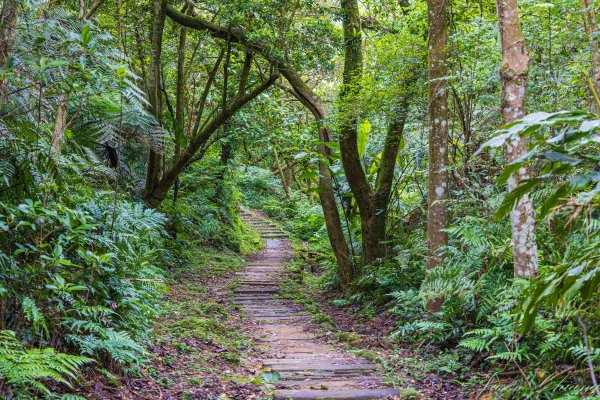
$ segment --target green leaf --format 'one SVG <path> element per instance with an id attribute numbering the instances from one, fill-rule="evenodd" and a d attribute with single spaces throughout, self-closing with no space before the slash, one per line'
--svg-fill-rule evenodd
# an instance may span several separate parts
<path id="1" fill-rule="evenodd" d="M 273 383 L 280 380 L 282 378 L 281 377 L 279 372 L 263 372 L 262 374 L 261 372 L 261 377 L 264 383 L 269 384 L 269 383 Z"/>
<path id="2" fill-rule="evenodd" d="M 371 130 L 371 125 L 369 121 L 365 119 L 360 124 L 358 128 L 358 146 L 359 158 L 363 158 L 365 154 Z"/>
<path id="3" fill-rule="evenodd" d="M 297 153 L 294 157 L 294 159 L 301 159 L 306 157 L 310 154 L 308 152 L 304 151 Z"/>

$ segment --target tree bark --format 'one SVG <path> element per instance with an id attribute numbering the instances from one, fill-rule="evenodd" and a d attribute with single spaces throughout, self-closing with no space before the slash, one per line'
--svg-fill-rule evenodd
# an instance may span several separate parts
<path id="1" fill-rule="evenodd" d="M 152 113 L 162 128 L 161 102 L 160 81 L 160 61 L 162 49 L 162 39 L 165 21 L 166 0 L 153 0 L 153 18 L 151 38 L 151 52 L 147 86 L 148 88 L 148 96 Z M 159 182 L 161 171 L 161 161 L 162 155 L 157 146 L 151 146 L 149 153 L 147 168 L 146 180 L 143 197 L 146 198 L 152 194 Z"/>
<path id="2" fill-rule="evenodd" d="M 52 138 L 51 143 L 52 150 L 51 155 L 53 151 L 60 154 L 64 138 L 64 133 L 67 127 L 67 100 L 65 95 L 61 95 L 58 101 Z"/>
<path id="3" fill-rule="evenodd" d="M 286 197 L 289 201 L 290 197 L 290 189 L 280 162 L 278 153 L 276 148 L 274 144 L 273 145 L 273 150 L 275 159 L 276 167 L 280 176 L 281 181 L 285 192 Z"/>
<path id="4" fill-rule="evenodd" d="M 87 13 L 86 12 L 85 19 L 89 19 L 95 16 L 99 8 L 102 4 L 104 0 L 96 0 L 92 5 Z"/>
<path id="5" fill-rule="evenodd" d="M 361 220 L 362 246 L 362 264 L 369 264 L 376 261 L 380 254 L 380 239 L 381 228 L 378 233 L 371 228 L 378 227 L 374 199 L 374 193 L 368 181 L 360 159 L 358 148 L 357 121 L 358 110 L 355 109 L 356 97 L 362 92 L 360 87 L 363 67 L 362 38 L 358 5 L 357 0 L 341 0 L 343 19 L 343 26 L 345 49 L 342 89 L 340 96 L 340 141 L 341 158 L 347 180 L 358 206 Z M 385 224 L 383 231 L 385 235 Z"/>
<path id="6" fill-rule="evenodd" d="M 79 0 L 79 9 L 78 18 L 82 20 L 83 18 L 84 20 L 85 12 L 85 0 Z"/>
<path id="7" fill-rule="evenodd" d="M 319 197 L 325 220 L 328 237 L 337 262 L 340 285 L 343 289 L 348 288 L 353 281 L 355 274 L 354 264 L 350 254 L 348 245 L 343 230 L 338 208 L 333 189 L 333 181 L 329 167 L 325 161 L 319 162 Z M 331 159 L 331 149 L 324 144 L 333 142 L 331 133 L 322 120 L 317 119 L 319 125 L 319 152 L 323 157 Z"/>
<path id="8" fill-rule="evenodd" d="M 500 71 L 502 85 L 501 112 L 505 124 L 523 118 L 525 114 L 525 99 L 528 69 L 530 62 L 520 23 L 517 0 L 496 0 L 502 50 L 502 65 Z M 514 254 L 514 274 L 518 277 L 529 278 L 538 275 L 538 261 L 533 204 L 529 196 L 525 194 L 511 212 L 511 219 Z M 525 138 L 520 138 L 509 143 L 506 148 L 507 163 L 513 162 L 527 152 L 527 146 Z M 517 188 L 524 179 L 528 179 L 528 171 L 523 167 L 510 176 L 508 182 L 508 188 L 509 192 Z"/>
<path id="9" fill-rule="evenodd" d="M 387 213 L 399 145 L 403 130 L 408 106 L 408 95 L 403 95 L 399 100 L 399 106 L 398 114 L 393 117 L 384 144 L 381 164 L 374 187 L 369 183 L 360 159 L 358 148 L 357 115 L 358 110 L 354 108 L 356 97 L 361 92 L 360 83 L 363 67 L 361 24 L 357 0 L 342 0 L 345 53 L 342 91 L 340 95 L 341 104 L 340 117 L 340 141 L 341 157 L 345 174 L 359 210 L 361 221 L 362 245 L 362 265 L 373 263 L 385 256 L 385 244 Z M 409 78 L 406 82 L 410 84 L 413 79 Z"/>
<path id="10" fill-rule="evenodd" d="M 187 28 L 183 26 L 180 27 L 178 50 L 177 73 L 175 104 L 175 139 L 174 158 L 178 157 L 181 151 L 181 144 L 184 140 L 185 108 L 185 87 L 186 83 L 185 68 L 185 51 L 187 35 Z M 177 178 L 174 184 L 173 201 L 177 201 L 179 190 L 179 178 Z"/>
<path id="11" fill-rule="evenodd" d="M 429 47 L 428 58 L 428 116 L 429 134 L 428 219 L 427 231 L 428 253 L 427 269 L 435 268 L 443 258 L 442 247 L 448 244 L 448 234 L 444 231 L 448 226 L 448 214 L 445 202 L 448 198 L 447 176 L 448 162 L 448 139 L 447 80 L 448 72 L 447 61 L 448 55 L 446 50 L 448 39 L 448 0 L 428 0 L 428 27 L 429 31 L 428 42 Z M 428 311 L 433 312 L 438 311 L 441 305 L 441 299 L 434 299 L 429 302 L 427 306 Z"/>
<path id="12" fill-rule="evenodd" d="M 20 0 L 4 0 L 0 14 L 0 68 L 5 69 L 8 63 L 8 61 L 14 49 L 16 41 L 16 27 L 18 8 L 20 4 Z"/>

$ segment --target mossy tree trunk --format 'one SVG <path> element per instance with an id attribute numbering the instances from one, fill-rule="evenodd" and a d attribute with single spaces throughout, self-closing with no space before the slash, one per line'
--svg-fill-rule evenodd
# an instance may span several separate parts
<path id="1" fill-rule="evenodd" d="M 447 101 L 448 95 L 448 71 L 447 62 L 448 56 L 446 47 L 448 43 L 448 0 L 427 0 L 428 14 L 428 111 L 429 145 L 428 154 L 429 158 L 428 177 L 428 209 L 427 232 L 428 254 L 427 269 L 435 268 L 442 260 L 442 250 L 448 241 L 448 234 L 444 231 L 448 226 L 448 214 L 446 202 L 448 198 L 448 117 Z M 441 299 L 433 299 L 428 303 L 427 308 L 430 312 L 438 311 L 441 305 Z"/>

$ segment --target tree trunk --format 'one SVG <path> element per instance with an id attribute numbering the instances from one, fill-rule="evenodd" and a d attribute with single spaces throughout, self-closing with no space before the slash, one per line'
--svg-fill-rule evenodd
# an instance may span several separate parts
<path id="1" fill-rule="evenodd" d="M 85 0 L 79 0 L 79 10 L 78 17 L 80 20 L 84 19 L 85 13 Z"/>
<path id="2" fill-rule="evenodd" d="M 329 240 L 337 262 L 340 285 L 344 289 L 349 287 L 353 280 L 355 275 L 354 265 L 349 250 L 343 230 L 337 204 L 333 190 L 333 180 L 328 165 L 323 162 L 319 162 L 319 197 L 324 216 Z M 319 139 L 321 143 L 319 146 L 319 152 L 326 157 L 331 157 L 331 151 L 324 143 L 332 142 L 331 133 L 326 127 L 320 126 L 319 129 Z M 324 121 L 318 120 L 319 125 L 324 124 Z"/>
<path id="3" fill-rule="evenodd" d="M 445 202 L 448 198 L 447 176 L 448 162 L 448 142 L 447 77 L 448 73 L 447 62 L 448 57 L 446 48 L 448 40 L 448 2 L 444 0 L 427 0 L 429 33 L 428 42 L 429 47 L 428 58 L 428 108 L 429 140 L 428 213 L 427 239 L 428 245 L 428 256 L 427 269 L 435 268 L 443 258 L 442 247 L 448 244 L 448 234 L 442 230 L 448 228 L 448 214 Z M 441 305 L 440 299 L 433 299 L 427 306 L 428 311 L 433 312 L 438 311 Z"/>
<path id="4" fill-rule="evenodd" d="M 276 147 L 273 144 L 273 150 L 275 159 L 276 167 L 280 176 L 281 181 L 285 192 L 286 197 L 289 201 L 290 197 L 289 185 L 288 184 L 281 165 Z"/>
<path id="5" fill-rule="evenodd" d="M 87 13 L 86 12 L 85 19 L 89 19 L 95 16 L 99 8 L 102 4 L 104 0 L 96 0 L 92 5 Z"/>
<path id="6" fill-rule="evenodd" d="M 345 174 L 359 210 L 361 221 L 362 245 L 362 265 L 371 264 L 385 256 L 385 245 L 387 213 L 398 151 L 406 117 L 409 100 L 408 95 L 404 94 L 398 100 L 399 107 L 398 114 L 393 117 L 384 144 L 381 164 L 374 187 L 369 183 L 360 159 L 358 143 L 356 99 L 361 90 L 360 86 L 363 67 L 362 40 L 358 2 L 354 0 L 343 0 L 342 5 L 345 48 L 345 54 L 342 91 L 340 95 L 341 104 L 340 117 L 340 141 L 341 157 Z M 415 79 L 416 75 L 405 80 L 407 88 Z"/>
<path id="7" fill-rule="evenodd" d="M 501 104 L 501 112 L 505 124 L 523 118 L 525 114 L 525 98 L 528 68 L 530 62 L 521 28 L 518 12 L 518 0 L 497 0 L 497 9 L 502 50 L 502 63 L 500 74 L 503 86 Z M 538 267 L 537 246 L 535 232 L 534 210 L 532 202 L 528 195 L 524 195 L 511 212 L 511 218 L 514 253 L 514 276 L 528 278 L 538 275 Z M 526 138 L 510 141 L 506 148 L 507 162 L 509 163 L 519 158 L 527 152 Z M 508 188 L 509 192 L 518 187 L 523 180 L 528 178 L 528 171 L 524 167 L 511 175 L 508 182 Z"/>
<path id="8" fill-rule="evenodd" d="M 4 0 L 0 14 L 0 68 L 5 69 L 8 63 L 8 61 L 14 49 L 16 41 L 16 27 L 18 8 L 20 4 L 20 0 Z"/>
<path id="9" fill-rule="evenodd" d="M 373 261 L 379 258 L 385 257 L 386 249 L 385 243 L 386 237 L 386 226 L 388 213 L 388 209 L 394 177 L 394 172 L 399 148 L 403 135 L 403 131 L 407 116 L 409 99 L 408 95 L 403 95 L 400 100 L 400 104 L 398 112 L 392 119 L 387 132 L 381 157 L 381 163 L 377 175 L 373 197 L 372 205 L 368 220 L 363 223 L 363 246 L 367 245 L 363 249 L 363 259 Z"/>
<path id="10" fill-rule="evenodd" d="M 587 34 L 592 54 L 592 74 L 593 72 L 592 86 L 594 93 L 592 93 L 594 99 L 598 99 L 600 96 L 600 52 L 597 39 L 597 24 L 595 11 L 592 0 L 582 0 L 582 16 L 585 33 Z M 600 105 L 597 100 L 593 102 L 592 109 L 598 114 L 600 114 Z"/>
<path id="11" fill-rule="evenodd" d="M 174 158 L 178 157 L 181 151 L 181 145 L 185 138 L 184 132 L 185 116 L 185 87 L 186 83 L 185 70 L 185 51 L 187 35 L 187 28 L 181 25 L 180 30 L 178 48 L 177 73 L 175 104 L 175 139 Z M 179 194 L 179 176 L 174 183 L 173 197 L 173 201 L 176 202 Z"/>
<path id="12" fill-rule="evenodd" d="M 363 65 L 361 25 L 357 0 L 342 0 L 341 4 L 343 17 L 345 52 L 342 90 L 340 94 L 341 105 L 340 116 L 340 141 L 341 158 L 347 180 L 358 206 L 361 220 L 362 246 L 362 265 L 374 263 L 381 255 L 381 246 L 379 242 L 384 238 L 379 236 L 381 229 L 377 233 L 372 229 L 376 227 L 380 228 L 376 214 L 374 199 L 375 195 L 368 181 L 360 159 L 358 148 L 357 121 L 358 110 L 355 109 L 356 97 L 360 92 Z M 385 224 L 383 230 L 385 237 Z"/>
<path id="13" fill-rule="evenodd" d="M 151 38 L 151 52 L 150 63 L 148 73 L 148 96 L 152 113 L 162 127 L 161 103 L 160 80 L 160 61 L 162 49 L 162 39 L 165 21 L 166 0 L 153 0 L 153 18 Z M 149 153 L 147 168 L 146 180 L 143 197 L 148 197 L 154 190 L 158 184 L 161 173 L 161 161 L 162 155 L 157 146 L 151 146 Z"/>
<path id="14" fill-rule="evenodd" d="M 65 95 L 61 95 L 59 99 L 56 112 L 55 123 L 51 142 L 52 152 L 57 152 L 55 153 L 60 154 L 64 138 L 64 133 L 67 127 L 67 101 Z"/>

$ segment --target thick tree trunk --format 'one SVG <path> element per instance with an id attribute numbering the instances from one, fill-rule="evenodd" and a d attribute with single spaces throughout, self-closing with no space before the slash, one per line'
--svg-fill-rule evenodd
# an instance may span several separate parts
<path id="1" fill-rule="evenodd" d="M 361 219 L 362 249 L 362 265 L 369 264 L 374 262 L 381 257 L 381 246 L 380 241 L 385 237 L 385 217 L 384 221 L 383 236 L 380 236 L 382 230 L 376 214 L 374 193 L 368 181 L 360 159 L 358 148 L 357 125 L 357 109 L 355 109 L 356 97 L 360 92 L 363 65 L 362 40 L 358 2 L 354 0 L 341 0 L 342 9 L 345 52 L 342 91 L 340 95 L 340 145 L 342 164 L 351 190 L 357 203 Z M 379 228 L 376 232 L 373 228 Z"/>
<path id="2" fill-rule="evenodd" d="M 162 49 L 162 41 L 165 19 L 166 0 L 153 0 L 153 18 L 151 38 L 151 52 L 147 86 L 151 111 L 162 127 L 161 103 L 160 80 L 160 61 Z M 144 192 L 144 198 L 149 197 L 158 184 L 161 173 L 161 165 L 162 155 L 158 146 L 151 146 L 149 154 Z"/>
<path id="3" fill-rule="evenodd" d="M 350 254 L 348 245 L 343 231 L 338 207 L 333 190 L 333 180 L 328 166 L 323 162 L 319 162 L 319 197 L 325 220 L 329 240 L 337 262 L 341 288 L 348 288 L 352 282 L 355 275 L 354 264 Z M 330 131 L 323 125 L 324 121 L 317 119 L 320 125 L 319 130 L 319 139 L 321 143 L 319 146 L 319 152 L 326 157 L 331 157 L 331 150 L 324 144 L 332 141 L 332 136 Z"/>
<path id="4" fill-rule="evenodd" d="M 363 260 L 372 262 L 379 258 L 385 257 L 386 249 L 385 243 L 386 237 L 386 227 L 389 202 L 391 194 L 397 157 L 405 123 L 408 111 L 408 96 L 406 95 L 400 99 L 400 106 L 397 115 L 394 116 L 391 122 L 386 136 L 381 158 L 381 162 L 377 176 L 375 185 L 376 189 L 373 195 L 372 205 L 369 210 L 368 218 L 363 223 Z"/>
<path id="5" fill-rule="evenodd" d="M 67 101 L 65 96 L 61 95 L 58 101 L 52 138 L 51 143 L 52 150 L 58 154 L 60 154 L 62 146 L 64 139 L 64 134 L 67 127 Z"/>
<path id="6" fill-rule="evenodd" d="M 0 68 L 6 68 L 8 61 L 14 49 L 16 40 L 16 27 L 18 8 L 20 4 L 20 0 L 4 0 L 0 13 Z"/>
<path id="7" fill-rule="evenodd" d="M 361 92 L 360 83 L 363 68 L 362 39 L 358 2 L 354 0 L 342 0 L 342 6 L 345 49 L 345 54 L 342 91 L 340 95 L 340 130 L 341 134 L 340 141 L 341 157 L 346 177 L 357 204 L 361 219 L 362 249 L 362 265 L 371 264 L 385 256 L 385 244 L 387 213 L 397 156 L 404 126 L 408 105 L 408 96 L 404 95 L 400 97 L 398 114 L 393 117 L 384 144 L 381 164 L 374 187 L 369 183 L 361 162 L 358 149 L 357 114 L 359 110 L 355 109 L 356 97 Z M 414 79 L 410 78 L 406 80 L 407 88 Z"/>
<path id="8" fill-rule="evenodd" d="M 429 47 L 428 60 L 428 113 L 429 135 L 428 216 L 427 236 L 428 248 L 428 256 L 427 269 L 435 268 L 442 259 L 442 247 L 448 244 L 448 235 L 444 231 L 448 226 L 448 214 L 445 202 L 448 198 L 447 176 L 448 160 L 448 138 L 447 81 L 448 71 L 447 64 L 448 20 L 448 0 L 427 0 L 429 33 L 428 42 Z M 427 308 L 431 313 L 439 310 L 441 302 L 438 298 L 429 302 Z"/>
<path id="9" fill-rule="evenodd" d="M 517 0 L 497 0 L 497 9 L 502 49 L 502 63 L 500 74 L 503 86 L 502 94 L 501 111 L 504 123 L 509 123 L 515 120 L 523 118 L 525 114 L 525 98 L 527 79 L 527 74 L 530 61 L 521 29 Z M 532 202 L 528 195 L 524 195 L 511 212 L 511 218 L 514 253 L 514 276 L 528 278 L 538 275 L 538 261 L 535 228 L 534 210 Z M 526 140 L 522 138 L 510 142 L 506 147 L 507 162 L 509 163 L 519 158 L 527 152 Z M 528 179 L 528 172 L 524 167 L 510 176 L 508 183 L 509 192 L 517 188 L 523 179 Z"/>

